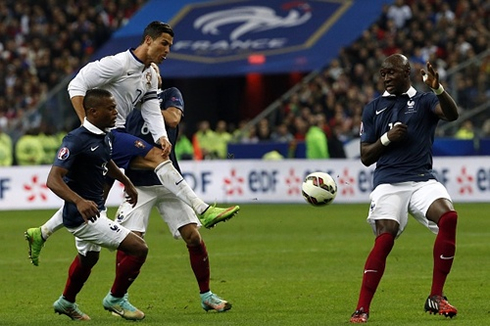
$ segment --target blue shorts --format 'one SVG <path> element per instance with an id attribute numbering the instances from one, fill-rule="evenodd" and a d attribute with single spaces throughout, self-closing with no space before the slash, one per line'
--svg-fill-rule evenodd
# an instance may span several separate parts
<path id="1" fill-rule="evenodd" d="M 140 138 L 130 134 L 121 129 L 114 129 L 110 132 L 114 135 L 113 146 L 113 151 L 112 158 L 113 160 L 119 168 L 128 169 L 130 163 L 133 158 L 137 156 L 145 157 L 148 153 L 154 146 L 148 143 Z"/>

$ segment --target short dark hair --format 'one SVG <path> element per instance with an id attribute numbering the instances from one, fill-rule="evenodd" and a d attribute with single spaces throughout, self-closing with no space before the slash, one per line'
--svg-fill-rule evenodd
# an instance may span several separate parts
<path id="1" fill-rule="evenodd" d="M 145 28 L 141 42 L 141 44 L 143 43 L 146 37 L 146 36 L 150 36 L 153 40 L 161 36 L 160 35 L 164 33 L 168 34 L 173 37 L 174 37 L 174 32 L 172 28 L 169 24 L 159 21 L 153 21 Z"/>
<path id="2" fill-rule="evenodd" d="M 114 96 L 108 90 L 97 88 L 94 89 L 91 89 L 87 91 L 84 97 L 83 102 L 83 106 L 85 111 L 91 108 L 96 108 L 100 103 L 101 99 Z"/>

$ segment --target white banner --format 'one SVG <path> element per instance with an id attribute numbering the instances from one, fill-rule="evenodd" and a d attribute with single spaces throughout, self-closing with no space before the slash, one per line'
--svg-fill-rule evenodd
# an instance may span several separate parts
<path id="1" fill-rule="evenodd" d="M 202 199 L 208 202 L 229 203 L 300 203 L 305 202 L 301 195 L 301 184 L 304 177 L 311 172 L 322 171 L 331 174 L 338 184 L 338 193 L 334 203 L 367 203 L 369 194 L 372 188 L 372 173 L 374 165 L 368 168 L 364 167 L 358 159 L 347 160 L 331 159 L 329 160 L 290 160 L 272 161 L 250 160 L 196 161 L 184 161 L 180 163 L 186 181 Z M 51 209 L 60 207 L 62 201 L 47 188 L 45 184 L 50 166 L 36 166 L 34 167 L 20 167 L 0 168 L 0 210 L 19 209 Z M 455 202 L 490 202 L 490 157 L 435 157 L 434 166 L 440 181 L 444 183 Z M 123 199 L 123 186 L 117 182 L 111 191 L 108 201 L 108 206 L 118 206 Z"/>

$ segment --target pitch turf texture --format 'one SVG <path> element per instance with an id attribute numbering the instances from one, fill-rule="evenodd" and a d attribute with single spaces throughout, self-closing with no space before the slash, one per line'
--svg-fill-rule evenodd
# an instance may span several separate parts
<path id="1" fill-rule="evenodd" d="M 240 213 L 233 219 L 210 230 L 201 230 L 210 254 L 212 279 L 211 287 L 214 292 L 233 303 L 233 308 L 226 313 L 204 312 L 200 306 L 197 285 L 189 265 L 187 251 L 182 241 L 171 238 L 167 229 L 155 212 L 150 219 L 149 231 L 146 238 L 150 249 L 148 258 L 139 277 L 130 289 L 131 302 L 146 313 L 144 325 L 245 325 L 346 325 L 351 314 L 355 308 L 365 259 L 373 243 L 373 236 L 365 218 L 368 205 L 343 205 L 339 204 L 318 208 L 307 205 L 258 205 L 243 205 Z M 372 304 L 369 325 L 488 325 L 490 320 L 488 305 L 490 258 L 490 204 L 455 204 L 459 214 L 456 258 L 445 289 L 447 297 L 459 310 L 458 316 L 450 320 L 423 312 L 423 306 L 430 289 L 433 235 L 411 218 L 405 233 L 397 240 L 388 261 L 385 273 Z M 30 264 L 27 255 L 27 244 L 22 235 L 26 228 L 39 225 L 55 211 L 28 211 L 1 212 L 0 257 L 0 325 L 67 325 L 70 321 L 67 316 L 54 314 L 52 305 L 64 288 L 68 268 L 76 253 L 72 236 L 64 229 L 53 235 L 43 249 L 39 268 Z M 114 275 L 114 253 L 103 249 L 100 260 L 77 300 L 81 309 L 91 317 L 90 325 L 118 325 L 131 322 L 113 316 L 102 308 L 101 301 L 110 288 Z"/>

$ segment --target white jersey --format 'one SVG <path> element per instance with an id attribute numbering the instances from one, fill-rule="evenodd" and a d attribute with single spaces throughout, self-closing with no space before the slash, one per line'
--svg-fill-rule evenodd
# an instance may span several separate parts
<path id="1" fill-rule="evenodd" d="M 167 137 L 165 125 L 163 120 L 157 95 L 158 85 L 158 78 L 157 73 L 152 67 L 145 68 L 144 64 L 134 55 L 132 49 L 125 51 L 112 56 L 107 56 L 99 60 L 91 62 L 84 66 L 69 84 L 68 89 L 70 98 L 77 96 L 85 96 L 86 91 L 93 88 L 99 88 L 107 90 L 111 92 L 116 100 L 118 115 L 116 121 L 115 128 L 125 128 L 126 119 L 129 114 L 136 106 L 140 105 L 142 115 L 147 124 L 155 142 L 162 136 Z"/>

